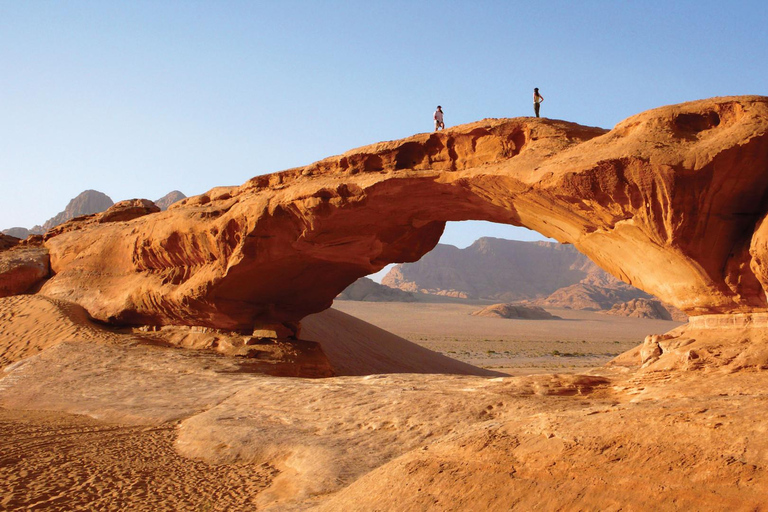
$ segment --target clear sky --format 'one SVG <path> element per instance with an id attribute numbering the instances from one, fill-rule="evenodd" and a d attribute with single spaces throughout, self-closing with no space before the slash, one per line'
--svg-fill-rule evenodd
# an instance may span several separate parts
<path id="1" fill-rule="evenodd" d="M 545 98 L 541 115 L 609 128 L 626 117 L 653 107 L 715 96 L 768 93 L 768 2 L 762 1 L 442 1 L 127 1 L 0 1 L 0 175 L 2 186 L 0 228 L 40 224 L 63 209 L 69 200 L 85 189 L 101 190 L 115 201 L 137 197 L 156 199 L 175 189 L 194 196 L 218 185 L 239 185 L 253 176 L 302 165 L 369 143 L 400 138 L 432 129 L 432 111 L 441 103 L 448 126 L 490 117 L 532 116 L 532 87 L 539 87 Z M 464 247 L 480 236 L 535 239 L 531 232 L 477 223 L 450 224 L 443 242 Z"/>

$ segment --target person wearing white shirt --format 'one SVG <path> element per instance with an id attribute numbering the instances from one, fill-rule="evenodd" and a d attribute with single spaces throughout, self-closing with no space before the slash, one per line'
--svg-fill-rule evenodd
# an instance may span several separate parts
<path id="1" fill-rule="evenodd" d="M 438 105 L 436 110 L 433 116 L 435 123 L 435 131 L 437 131 L 442 128 L 443 129 L 445 129 L 445 127 L 443 119 L 443 113 L 442 109 L 440 105 Z"/>

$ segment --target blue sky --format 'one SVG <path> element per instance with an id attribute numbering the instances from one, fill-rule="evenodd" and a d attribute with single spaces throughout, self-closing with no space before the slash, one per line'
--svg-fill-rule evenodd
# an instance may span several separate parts
<path id="1" fill-rule="evenodd" d="M 4 200 L 0 202 L 0 228 L 38 225 L 62 210 L 69 200 L 89 187 L 106 193 L 115 201 L 136 197 L 157 199 L 175 188 L 190 196 L 220 185 L 237 185 L 256 175 L 302 165 L 372 142 L 396 139 L 432 129 L 431 115 L 437 103 L 443 105 L 448 126 L 490 117 L 531 116 L 531 89 L 538 86 L 545 98 L 541 115 L 609 128 L 628 116 L 658 106 L 720 95 L 768 94 L 768 2 L 652 1 L 390 1 L 109 1 L 0 1 L 0 173 Z M 481 235 L 533 240 L 540 237 L 526 230 L 480 223 L 450 224 L 442 241 L 463 247 Z"/>

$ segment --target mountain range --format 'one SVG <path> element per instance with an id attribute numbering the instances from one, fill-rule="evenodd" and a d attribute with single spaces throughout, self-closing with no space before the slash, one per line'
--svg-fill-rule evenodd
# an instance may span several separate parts
<path id="1" fill-rule="evenodd" d="M 527 242 L 484 237 L 463 250 L 451 245 L 439 244 L 417 262 L 396 265 L 382 280 L 382 286 L 420 295 L 440 296 L 461 299 L 510 303 L 527 303 L 548 307 L 598 311 L 620 315 L 685 320 L 685 315 L 646 293 L 615 278 L 601 269 L 573 246 L 550 242 Z M 366 296 L 348 291 L 362 285 L 354 283 L 338 298 L 350 300 L 384 301 L 403 300 L 384 290 L 378 293 L 366 282 Z"/>
<path id="2" fill-rule="evenodd" d="M 64 210 L 40 225 L 36 225 L 31 228 L 15 227 L 2 230 L 3 234 L 23 239 L 32 234 L 42 234 L 52 228 L 79 216 L 95 214 L 106 210 L 114 204 L 111 198 L 102 192 L 88 189 L 79 194 L 68 203 Z M 175 202 L 187 197 L 177 189 L 154 201 L 163 211 Z"/>

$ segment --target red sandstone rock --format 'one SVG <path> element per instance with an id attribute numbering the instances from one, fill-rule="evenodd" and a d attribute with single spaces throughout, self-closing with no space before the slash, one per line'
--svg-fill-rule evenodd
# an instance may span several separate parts
<path id="1" fill-rule="evenodd" d="M 710 99 L 656 109 L 629 118 L 608 132 L 561 121 L 528 118 L 488 120 L 361 148 L 304 167 L 255 178 L 238 187 L 221 188 L 175 203 L 168 211 L 110 224 L 89 223 L 78 230 L 49 236 L 46 242 L 55 276 L 42 289 L 45 294 L 79 302 L 97 319 L 127 323 L 194 324 L 240 329 L 262 322 L 292 322 L 329 306 L 336 295 L 361 276 L 378 271 L 388 263 L 415 261 L 437 244 L 446 221 L 474 219 L 524 226 L 576 247 L 611 274 L 692 314 L 768 311 L 764 288 L 768 286 L 768 238 L 761 222 L 766 213 L 762 200 L 768 189 L 768 97 L 747 96 Z"/>
<path id="2" fill-rule="evenodd" d="M 47 277 L 50 271 L 48 251 L 41 247 L 33 247 L 18 246 L 0 252 L 0 297 L 4 297 L 24 293 Z"/>
<path id="3" fill-rule="evenodd" d="M 9 249 L 18 245 L 22 241 L 17 237 L 9 235 L 0 233 L 0 251 L 3 251 Z"/>

